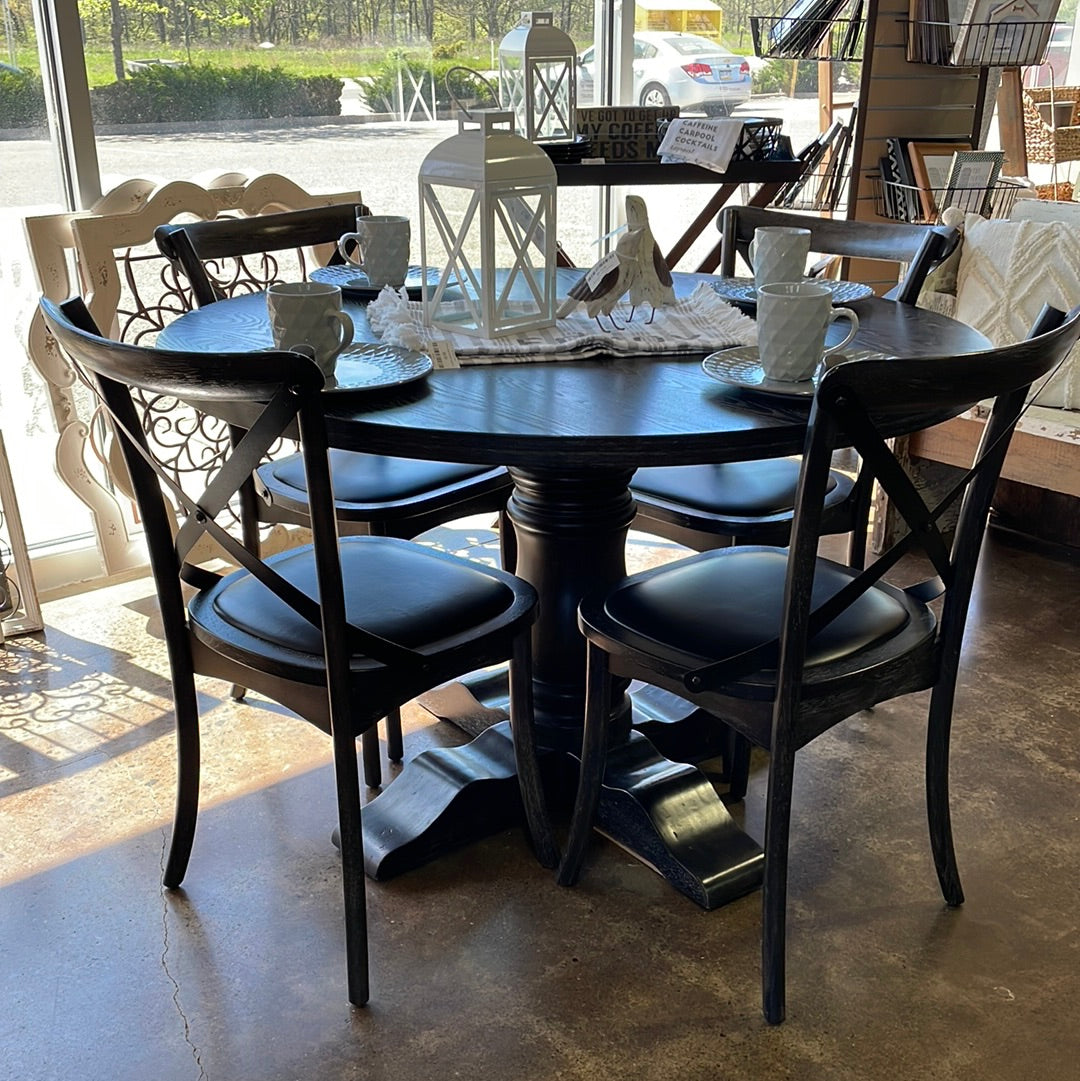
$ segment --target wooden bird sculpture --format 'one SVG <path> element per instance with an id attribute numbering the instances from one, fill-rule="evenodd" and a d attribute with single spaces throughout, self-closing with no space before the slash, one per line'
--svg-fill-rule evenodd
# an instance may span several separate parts
<path id="1" fill-rule="evenodd" d="M 637 239 L 628 232 L 620 237 L 613 252 L 604 257 L 569 290 L 567 297 L 556 313 L 557 318 L 563 318 L 573 310 L 579 303 L 584 305 L 589 316 L 595 318 L 602 331 L 606 329 L 600 319 L 601 314 L 607 315 L 614 329 L 621 329 L 612 316 L 613 310 L 627 290 L 631 288 L 639 270 L 639 265 L 636 253 Z"/>
<path id="2" fill-rule="evenodd" d="M 628 195 L 625 202 L 628 231 L 627 235 L 635 238 L 634 252 L 638 265 L 637 272 L 629 287 L 632 320 L 636 307 L 648 303 L 652 310 L 647 324 L 653 322 L 656 308 L 666 304 L 673 304 L 675 300 L 672 275 L 651 231 L 645 202 L 640 196 Z"/>

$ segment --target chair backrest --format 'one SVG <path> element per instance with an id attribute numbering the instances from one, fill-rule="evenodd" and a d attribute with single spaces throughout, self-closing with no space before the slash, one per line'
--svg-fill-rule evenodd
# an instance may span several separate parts
<path id="1" fill-rule="evenodd" d="M 361 205 L 319 207 L 253 217 L 164 225 L 157 229 L 155 237 L 160 251 L 187 275 L 195 302 L 199 307 L 243 291 L 261 291 L 271 284 L 296 278 L 295 264 L 290 265 L 291 279 L 286 277 L 280 254 L 297 257 L 301 276 L 306 273 L 305 249 L 331 245 L 329 263 L 343 262 L 336 248 L 337 238 L 354 231 L 357 214 L 367 214 L 367 208 Z M 328 260 L 316 260 L 317 266 Z"/>
<path id="2" fill-rule="evenodd" d="M 808 228 L 811 232 L 811 251 L 825 255 L 907 264 L 907 272 L 891 297 L 901 302 L 914 305 L 927 274 L 954 249 L 959 239 L 956 230 L 945 226 L 849 221 L 841 219 L 830 219 L 747 206 L 731 206 L 721 212 L 718 222 L 722 240 L 720 273 L 725 276 L 734 276 L 737 254 L 749 264 L 748 248 L 758 227 L 781 226 Z"/>
<path id="3" fill-rule="evenodd" d="M 88 379 L 115 429 L 143 523 L 173 674 L 194 669 L 182 587 L 205 588 L 220 579 L 217 573 L 198 565 L 205 535 L 304 620 L 320 629 L 324 642 L 329 698 L 329 726 L 334 738 L 335 757 L 355 767 L 355 732 L 349 718 L 349 655 L 359 649 L 388 664 L 416 657 L 412 650 L 347 623 L 328 458 L 328 444 L 320 394 L 326 380 L 314 362 L 297 353 L 268 350 L 252 365 L 250 353 L 183 353 L 112 341 L 101 337 L 80 297 L 59 305 L 45 298 L 39 302 L 45 323 L 78 370 Z M 267 561 L 232 537 L 218 520 L 271 444 L 296 425 L 304 457 L 318 592 L 312 597 L 284 580 Z M 167 462 L 161 461 L 142 427 L 139 400 L 165 397 L 213 403 L 215 409 L 242 408 L 253 412 L 244 437 L 232 448 L 200 495 L 189 496 L 175 484 Z M 181 526 L 176 530 L 172 504 L 182 506 Z"/>
<path id="4" fill-rule="evenodd" d="M 784 616 L 779 637 L 732 659 L 689 673 L 686 684 L 694 691 L 720 686 L 732 679 L 780 662 L 780 680 L 797 687 L 807 640 L 835 618 L 910 552 L 921 551 L 933 565 L 935 577 L 908 589 L 922 599 L 946 595 L 936 642 L 945 659 L 957 663 L 975 572 L 990 505 L 1011 436 L 1032 383 L 1062 363 L 1080 336 L 1080 305 L 1067 315 L 1045 307 L 1028 340 L 1010 346 L 962 356 L 911 359 L 873 358 L 840 363 L 823 375 L 811 409 L 792 531 Z M 833 450 L 850 445 L 861 455 L 863 473 L 878 481 L 910 531 L 877 558 L 836 595 L 811 611 L 811 593 L 820 537 L 821 513 Z M 911 428 L 912 417 L 924 420 L 927 426 L 956 415 L 983 398 L 995 400 L 973 466 L 934 507 L 929 508 L 888 443 L 890 438 Z M 937 525 L 943 511 L 959 498 L 961 509 L 951 545 Z"/>

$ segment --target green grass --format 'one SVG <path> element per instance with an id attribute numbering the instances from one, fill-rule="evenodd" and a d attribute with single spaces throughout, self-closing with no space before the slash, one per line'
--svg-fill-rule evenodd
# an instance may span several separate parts
<path id="1" fill-rule="evenodd" d="M 279 67 L 291 74 L 301 76 L 330 75 L 340 77 L 354 77 L 375 73 L 388 56 L 385 49 L 354 47 L 277 47 L 265 50 L 256 47 L 238 48 L 192 48 L 189 55 L 188 50 L 151 43 L 124 46 L 124 57 L 128 60 L 152 58 L 207 63 L 221 67 L 241 67 L 253 64 Z M 90 87 L 100 86 L 116 81 L 111 49 L 90 45 L 84 53 Z M 460 64 L 485 70 L 490 67 L 491 55 L 486 42 L 477 42 L 474 55 L 464 55 L 456 59 Z M 20 48 L 17 54 L 17 65 L 27 70 L 39 70 L 39 59 L 35 48 Z M 426 53 L 417 47 L 403 50 L 408 57 L 422 58 Z"/>

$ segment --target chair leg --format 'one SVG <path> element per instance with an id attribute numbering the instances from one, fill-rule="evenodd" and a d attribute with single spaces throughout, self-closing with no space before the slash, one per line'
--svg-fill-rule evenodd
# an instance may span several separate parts
<path id="1" fill-rule="evenodd" d="M 373 725 L 362 733 L 361 741 L 364 782 L 370 789 L 380 787 L 382 782 L 381 767 L 381 754 L 379 736 L 377 725 Z"/>
<path id="2" fill-rule="evenodd" d="M 517 546 L 515 528 L 504 507 L 498 514 L 498 525 L 500 556 L 501 568 L 509 573 L 515 573 L 517 558 Z"/>
<path id="3" fill-rule="evenodd" d="M 738 733 L 731 731 L 726 741 L 725 754 L 725 768 L 728 784 L 727 800 L 732 801 L 742 801 L 747 793 L 752 747 L 750 741 Z"/>
<path id="4" fill-rule="evenodd" d="M 577 794 L 571 820 L 567 846 L 557 873 L 557 880 L 560 885 L 573 886 L 578 880 L 597 809 L 604 774 L 607 738 L 607 721 L 610 710 L 610 683 L 608 671 L 608 657 L 605 651 L 590 641 L 587 647 L 587 690 L 582 754 Z"/>
<path id="5" fill-rule="evenodd" d="M 954 907 L 964 904 L 964 897 L 954 851 L 949 803 L 949 746 L 955 686 L 955 674 L 945 674 L 933 690 L 929 709 L 926 756 L 926 796 L 931 845 L 937 874 L 944 898 L 948 905 Z"/>
<path id="6" fill-rule="evenodd" d="M 349 1002 L 362 1007 L 369 999 L 368 939 L 362 825 L 356 761 L 355 755 L 339 753 L 339 742 L 336 738 L 334 763 L 338 805 L 338 815 L 344 897 L 346 958 Z"/>
<path id="7" fill-rule="evenodd" d="M 516 766 L 527 822 L 527 827 L 533 848 L 541 865 L 546 868 L 554 868 L 559 860 L 559 854 L 547 809 L 538 757 L 532 695 L 531 647 L 529 631 L 525 631 L 515 639 L 509 675 L 510 702 L 510 718 Z"/>
<path id="8" fill-rule="evenodd" d="M 403 743 L 402 722 L 400 709 L 395 709 L 387 713 L 385 720 L 388 758 L 392 762 L 401 762 L 404 756 Z"/>
<path id="9" fill-rule="evenodd" d="M 174 704 L 176 719 L 178 784 L 173 829 L 163 879 L 165 887 L 172 889 L 180 886 L 185 876 L 192 848 L 198 812 L 200 776 L 200 743 L 197 696 L 191 671 L 181 674 L 175 670 L 178 666 L 174 664 Z"/>
<path id="10" fill-rule="evenodd" d="M 786 900 L 788 853 L 794 767 L 794 751 L 785 740 L 771 750 L 766 815 L 764 884 L 763 890 L 762 976 L 763 1013 L 769 1024 L 778 1024 L 784 1020 L 786 1008 Z"/>
<path id="11" fill-rule="evenodd" d="M 872 502 L 872 479 L 861 470 L 855 486 L 853 510 L 853 527 L 849 540 L 847 561 L 849 566 L 862 570 L 865 566 L 869 528 L 869 519 Z"/>

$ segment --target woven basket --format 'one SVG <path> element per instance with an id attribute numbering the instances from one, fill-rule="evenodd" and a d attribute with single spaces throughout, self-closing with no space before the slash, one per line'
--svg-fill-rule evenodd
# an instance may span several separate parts
<path id="1" fill-rule="evenodd" d="M 1038 198 L 1045 200 L 1067 202 L 1074 200 L 1074 186 L 1072 182 L 1066 181 L 1061 181 L 1056 184 L 1039 184 L 1034 187 Z"/>
<path id="2" fill-rule="evenodd" d="M 1024 89 L 1023 94 L 1023 116 L 1026 150 L 1029 162 L 1043 164 L 1055 164 L 1061 162 L 1080 159 L 1080 118 L 1078 114 L 1080 99 L 1080 86 Z M 1057 103 L 1074 102 L 1069 125 L 1052 128 L 1042 120 L 1038 107 L 1039 103 L 1048 103 L 1052 100 Z"/>

